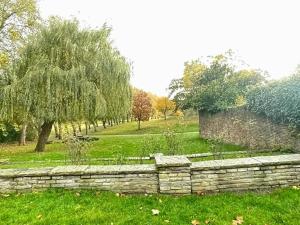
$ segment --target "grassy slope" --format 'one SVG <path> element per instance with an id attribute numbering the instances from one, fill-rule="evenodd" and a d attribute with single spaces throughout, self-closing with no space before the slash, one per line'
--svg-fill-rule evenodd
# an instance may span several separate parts
<path id="1" fill-rule="evenodd" d="M 129 134 L 157 134 L 161 133 L 169 128 L 179 133 L 190 132 L 198 132 L 199 130 L 198 119 L 197 117 L 191 117 L 182 119 L 178 119 L 175 117 L 171 117 L 166 120 L 162 119 L 153 120 L 142 122 L 141 123 L 141 129 L 137 131 L 137 122 L 133 122 L 121 124 L 122 125 L 111 127 L 106 128 L 108 129 L 103 129 L 99 132 L 95 133 L 98 134 L 106 134 L 104 135 L 112 134 L 116 135 Z"/>
<path id="2" fill-rule="evenodd" d="M 210 144 L 199 138 L 198 129 L 198 122 L 197 118 L 188 119 L 179 121 L 175 118 L 171 118 L 168 120 L 155 120 L 144 122 L 142 125 L 142 130 L 138 131 L 135 122 L 122 124 L 118 126 L 111 127 L 104 129 L 95 133 L 91 133 L 91 135 L 100 137 L 100 140 L 92 143 L 89 152 L 89 158 L 113 157 L 128 156 L 140 156 L 144 141 L 152 137 L 161 144 L 160 149 L 156 149 L 152 152 L 161 152 L 167 154 L 165 140 L 162 133 L 169 128 L 179 133 L 177 135 L 181 142 L 182 149 L 178 154 L 189 154 L 194 153 L 209 152 Z M 0 168 L 21 167 L 47 166 L 52 165 L 59 165 L 63 163 L 46 162 L 50 160 L 64 160 L 66 155 L 66 146 L 61 143 L 54 143 L 46 146 L 46 151 L 42 153 L 37 153 L 33 151 L 34 147 L 34 142 L 25 146 L 18 146 L 14 144 L 0 146 L 0 159 L 7 159 L 12 162 L 18 162 L 25 161 L 26 163 L 11 165 L 0 165 Z M 242 147 L 231 145 L 220 145 L 224 151 L 231 151 L 240 150 Z M 43 161 L 42 163 L 30 162 L 28 161 Z"/>
<path id="3" fill-rule="evenodd" d="M 199 220 L 201 224 L 205 224 L 204 221 L 208 220 L 209 224 L 220 225 L 225 225 L 232 224 L 232 220 L 239 216 L 243 216 L 244 220 L 243 225 L 262 225 L 266 224 L 271 225 L 287 224 L 294 225 L 299 224 L 300 216 L 300 190 L 285 189 L 266 194 L 249 193 L 241 194 L 222 194 L 206 196 L 183 196 L 179 197 L 158 195 L 148 196 L 137 195 L 118 197 L 113 193 L 90 191 L 83 191 L 78 194 L 72 191 L 53 190 L 40 193 L 25 194 L 6 197 L 0 197 L 0 224 L 6 225 L 13 224 L 82 224 L 121 225 L 125 224 L 132 225 L 137 225 L 141 224 L 145 225 L 174 224 L 178 225 L 191 224 L 191 220 Z M 152 216 L 151 209 L 158 209 L 161 213 L 157 216 Z M 170 220 L 169 224 L 164 220 Z"/>

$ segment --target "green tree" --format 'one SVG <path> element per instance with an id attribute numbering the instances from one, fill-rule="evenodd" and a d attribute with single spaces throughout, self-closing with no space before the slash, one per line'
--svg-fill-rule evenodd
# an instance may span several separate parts
<path id="1" fill-rule="evenodd" d="M 209 58 L 209 63 L 205 65 L 199 61 L 191 61 L 193 62 L 184 64 L 189 67 L 189 71 L 191 67 L 198 68 L 190 78 L 190 83 L 187 88 L 187 85 L 180 86 L 181 90 L 176 94 L 183 98 L 182 103 L 187 108 L 191 107 L 197 110 L 213 113 L 235 106 L 238 100 L 243 99 L 249 88 L 263 81 L 264 77 L 260 71 L 250 70 L 236 70 L 235 62 L 232 59 L 232 52 L 227 52 L 227 53 L 214 56 Z M 195 66 L 198 62 L 199 67 Z"/>
<path id="2" fill-rule="evenodd" d="M 13 58 L 16 54 L 17 50 L 24 42 L 26 36 L 34 30 L 37 24 L 38 18 L 38 12 L 36 2 L 36 0 L 1 0 L 0 3 L 0 68 L 8 64 L 9 60 Z"/>
<path id="3" fill-rule="evenodd" d="M 128 111 L 129 93 L 130 67 L 118 51 L 111 46 L 109 37 L 110 33 L 110 29 L 105 26 L 98 30 L 80 29 L 77 21 L 65 21 L 55 18 L 50 18 L 48 25 L 43 26 L 39 32 L 31 37 L 30 40 L 24 49 L 19 59 L 15 61 L 8 76 L 10 81 L 2 89 L 0 93 L 1 112 L 3 117 L 10 118 L 16 114 L 15 107 L 20 108 L 34 119 L 41 124 L 36 150 L 43 152 L 54 122 L 93 121 L 99 118 L 103 118 L 115 113 L 119 115 Z M 115 96 L 114 91 L 120 95 L 114 100 Z"/>

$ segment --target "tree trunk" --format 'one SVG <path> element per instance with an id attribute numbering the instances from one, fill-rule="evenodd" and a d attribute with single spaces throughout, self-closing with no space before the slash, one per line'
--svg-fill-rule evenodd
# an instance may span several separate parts
<path id="1" fill-rule="evenodd" d="M 62 140 L 63 134 L 62 135 L 63 132 L 61 123 L 58 123 L 58 139 L 61 140 Z"/>
<path id="2" fill-rule="evenodd" d="M 27 125 L 25 122 L 22 126 L 21 131 L 19 142 L 19 145 L 25 145 L 26 143 L 26 137 Z"/>
<path id="3" fill-rule="evenodd" d="M 72 128 L 73 132 L 73 135 L 75 138 L 76 134 L 76 128 L 74 124 L 75 123 L 71 123 Z"/>
<path id="4" fill-rule="evenodd" d="M 52 122 L 44 122 L 42 126 L 41 127 L 41 132 L 39 134 L 38 141 L 35 150 L 37 152 L 43 152 L 45 148 L 45 145 L 50 135 L 54 121 L 50 121 Z"/>
<path id="5" fill-rule="evenodd" d="M 59 134 L 58 127 L 56 123 L 54 123 L 54 124 L 55 138 L 59 139 Z"/>
<path id="6" fill-rule="evenodd" d="M 94 130 L 94 132 L 97 132 L 97 128 L 95 122 L 93 122 L 93 125 L 92 123 Z"/>
<path id="7" fill-rule="evenodd" d="M 142 129 L 141 128 L 140 123 L 142 121 L 138 120 L 138 130 Z"/>
<path id="8" fill-rule="evenodd" d="M 88 124 L 89 123 L 85 122 L 85 129 L 86 133 L 85 131 L 86 135 L 88 135 Z"/>
<path id="9" fill-rule="evenodd" d="M 78 123 L 78 129 L 80 133 L 82 132 L 81 125 L 81 123 Z"/>
<path id="10" fill-rule="evenodd" d="M 102 122 L 103 124 L 103 128 L 106 129 L 106 120 L 103 120 Z"/>

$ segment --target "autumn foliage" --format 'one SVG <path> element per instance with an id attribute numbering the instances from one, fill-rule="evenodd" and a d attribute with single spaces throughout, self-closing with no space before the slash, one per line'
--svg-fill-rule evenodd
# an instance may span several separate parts
<path id="1" fill-rule="evenodd" d="M 157 99 L 156 104 L 156 109 L 164 115 L 165 121 L 167 117 L 167 113 L 170 111 L 174 110 L 176 105 L 175 106 L 175 102 L 171 101 L 169 98 L 165 97 L 161 97 Z"/>
<path id="2" fill-rule="evenodd" d="M 143 121 L 149 120 L 152 110 L 152 105 L 151 100 L 147 93 L 141 90 L 137 90 L 134 94 L 133 99 L 133 103 L 132 112 L 133 116 L 138 122 L 138 129 L 140 129 L 140 122 Z"/>

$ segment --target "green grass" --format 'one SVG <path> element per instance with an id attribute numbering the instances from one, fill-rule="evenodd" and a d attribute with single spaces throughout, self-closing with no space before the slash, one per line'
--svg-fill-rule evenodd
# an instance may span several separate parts
<path id="1" fill-rule="evenodd" d="M 119 135 L 104 135 L 100 136 L 100 140 L 92 143 L 88 152 L 88 158 L 97 158 L 110 157 L 117 158 L 129 156 L 141 156 L 145 140 L 152 138 L 161 145 L 161 149 L 154 149 L 151 153 L 161 153 L 168 154 L 166 142 L 163 136 L 158 134 L 159 135 Z M 34 147 L 34 143 L 30 144 L 26 146 L 9 145 L 0 148 L 0 159 L 7 159 L 11 162 L 16 164 L 0 165 L 0 168 L 27 167 L 63 165 L 65 162 L 53 162 L 53 160 L 66 160 L 66 145 L 61 143 L 55 143 L 47 145 L 46 151 L 42 153 L 37 153 L 33 151 Z M 177 154 L 187 154 L 209 152 L 210 150 L 210 145 L 207 141 L 200 139 L 198 133 L 185 133 L 181 134 L 177 134 L 181 144 L 181 150 Z M 225 151 L 233 151 L 239 150 L 243 149 L 239 146 L 225 144 L 220 146 Z M 93 162 L 93 164 L 103 164 L 103 162 Z M 148 153 L 143 155 L 149 155 Z"/>
<path id="2" fill-rule="evenodd" d="M 136 129 L 138 128 L 137 122 L 135 122 L 125 123 L 118 126 L 109 127 L 109 125 L 107 129 L 100 129 L 102 130 L 96 133 L 97 134 L 101 134 L 108 135 L 115 134 L 113 135 L 119 134 L 117 135 L 136 134 L 156 134 L 161 133 L 167 130 L 168 129 L 174 130 L 174 131 L 179 133 L 192 132 L 198 132 L 199 130 L 198 117 L 193 116 L 193 117 L 186 118 L 180 119 L 176 117 L 172 116 L 174 117 L 169 117 L 167 120 L 161 119 L 152 120 L 143 122 L 141 122 L 141 128 L 140 130 Z"/>
<path id="3" fill-rule="evenodd" d="M 131 195 L 119 197 L 112 193 L 108 192 L 87 191 L 75 192 L 76 191 L 51 190 L 39 193 L 33 193 L 5 196 L 0 196 L 0 224 L 6 225 L 13 224 L 42 224 L 46 225 L 57 224 L 78 224 L 121 225 L 125 224 L 132 225 L 156 225 L 165 224 L 190 225 L 192 220 L 197 220 L 203 225 L 207 219 L 211 225 L 230 225 L 237 216 L 242 216 L 244 220 L 243 225 L 277 225 L 282 224 L 289 225 L 294 225 L 299 224 L 300 218 L 300 190 L 285 189 L 275 191 L 271 193 L 255 193 L 233 194 L 226 193 L 217 195 L 197 196 L 193 195 L 176 197 L 172 196 L 154 195 Z M 160 212 L 158 216 L 153 216 L 151 210 L 157 208 Z"/>

